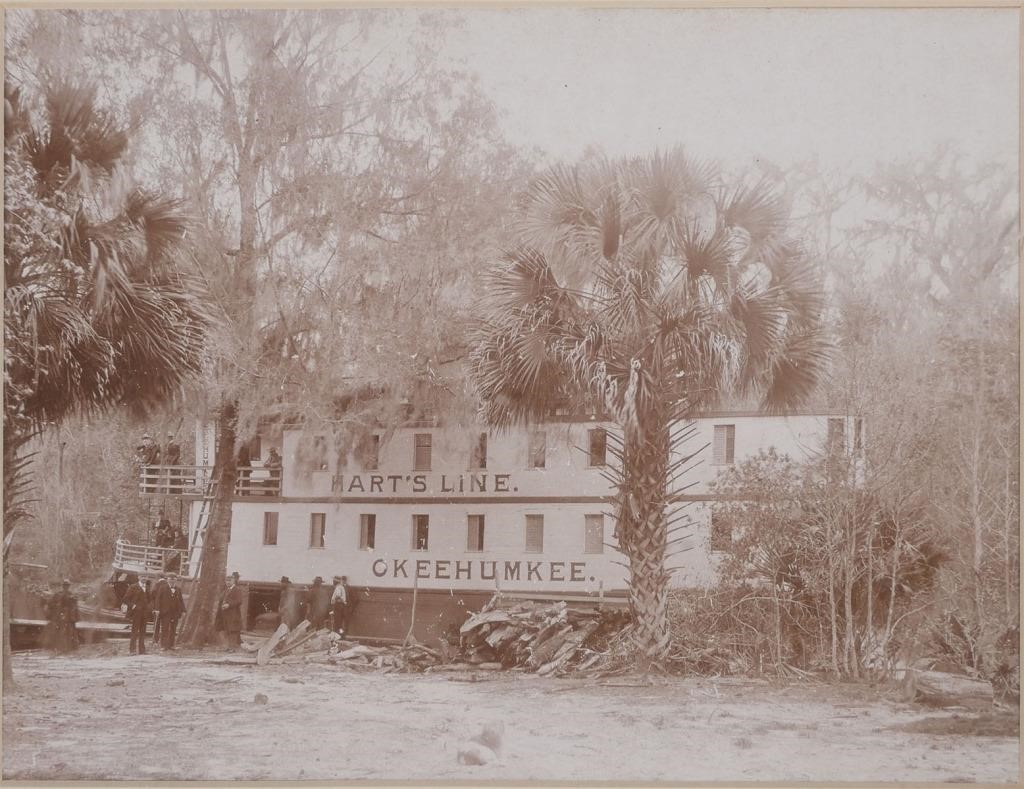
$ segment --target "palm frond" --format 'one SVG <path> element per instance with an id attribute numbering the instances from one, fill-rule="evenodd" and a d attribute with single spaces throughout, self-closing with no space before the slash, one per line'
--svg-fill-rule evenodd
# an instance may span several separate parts
<path id="1" fill-rule="evenodd" d="M 753 185 L 741 185 L 730 190 L 723 190 L 720 199 L 720 212 L 723 223 L 727 226 L 741 228 L 749 234 L 752 246 L 758 246 L 778 235 L 784 227 L 786 218 L 786 210 L 783 202 L 767 181 L 763 180 Z"/>
<path id="2" fill-rule="evenodd" d="M 768 367 L 765 377 L 762 407 L 767 413 L 784 413 L 797 407 L 805 401 L 825 379 L 834 349 L 830 338 L 822 327 L 815 326 L 788 333 L 782 348 L 775 354 Z"/>

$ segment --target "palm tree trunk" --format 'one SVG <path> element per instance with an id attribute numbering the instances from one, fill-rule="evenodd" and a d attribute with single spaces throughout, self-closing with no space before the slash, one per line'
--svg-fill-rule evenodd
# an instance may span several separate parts
<path id="1" fill-rule="evenodd" d="M 2 575 L 3 583 L 3 651 L 2 655 L 3 665 L 3 689 L 5 693 L 13 687 L 14 682 L 10 644 L 10 598 L 7 581 L 8 577 L 7 562 L 5 561 Z"/>
<path id="2" fill-rule="evenodd" d="M 645 669 L 663 663 L 669 651 L 668 594 L 670 575 L 666 568 L 668 533 L 666 507 L 669 458 L 669 428 L 667 419 L 650 419 L 655 428 L 645 431 L 626 431 L 623 444 L 622 475 L 618 496 L 618 511 L 621 546 L 628 559 L 630 572 L 630 604 L 635 645 Z"/>
<path id="3" fill-rule="evenodd" d="M 232 516 L 232 504 L 236 473 L 235 441 L 236 437 L 236 406 L 228 401 L 222 406 L 218 427 L 218 439 L 213 476 L 216 481 L 216 489 L 212 506 L 209 525 L 203 539 L 200 575 L 191 593 L 182 638 L 192 646 L 202 647 L 213 639 L 217 608 L 224 587 L 227 567 L 227 548 Z"/>
<path id="4" fill-rule="evenodd" d="M 3 686 L 5 690 L 13 687 L 13 673 L 10 646 L 10 597 L 8 593 L 9 557 L 17 523 L 28 516 L 26 508 L 29 502 L 28 497 L 32 489 L 29 467 L 33 453 L 23 453 L 25 448 L 33 438 L 39 435 L 38 431 L 24 420 L 10 419 L 10 413 L 5 413 L 3 436 L 3 546 L 2 560 L 3 604 L 2 641 Z M 11 399 L 8 397 L 7 408 L 12 409 Z"/>

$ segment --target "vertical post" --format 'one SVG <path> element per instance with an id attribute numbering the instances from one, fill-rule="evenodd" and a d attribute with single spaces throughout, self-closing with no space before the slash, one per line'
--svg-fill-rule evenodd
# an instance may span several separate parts
<path id="1" fill-rule="evenodd" d="M 418 589 L 418 573 L 414 574 L 413 596 L 412 601 L 410 626 L 406 636 L 402 644 L 403 648 L 408 644 L 413 635 L 416 618 L 417 597 Z"/>
<path id="2" fill-rule="evenodd" d="M 604 597 L 603 582 L 602 578 L 599 582 L 599 602 L 598 609 L 599 611 L 603 610 Z"/>
<path id="3" fill-rule="evenodd" d="M 242 630 L 244 631 L 249 629 L 249 608 L 251 588 L 249 584 L 245 584 L 243 592 L 243 600 L 240 613 L 242 622 Z"/>

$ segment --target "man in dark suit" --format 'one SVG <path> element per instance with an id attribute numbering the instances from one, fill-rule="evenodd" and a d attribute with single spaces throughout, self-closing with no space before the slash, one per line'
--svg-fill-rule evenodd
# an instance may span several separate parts
<path id="1" fill-rule="evenodd" d="M 154 629 L 152 642 L 155 647 L 162 643 L 163 613 L 167 605 L 167 601 L 170 590 L 170 586 L 165 573 L 161 573 L 159 578 L 153 586 L 150 592 L 150 600 L 155 613 Z"/>
<path id="2" fill-rule="evenodd" d="M 164 650 L 174 650 L 176 634 L 179 619 L 184 614 L 186 610 L 177 578 L 172 578 L 169 583 L 169 588 L 164 601 L 164 607 L 159 613 L 162 631 L 161 644 Z"/>
<path id="3" fill-rule="evenodd" d="M 318 630 L 324 626 L 329 614 L 331 590 L 323 585 L 323 580 L 321 576 L 316 576 L 306 596 L 306 617 L 310 622 L 313 631 Z"/>
<path id="4" fill-rule="evenodd" d="M 302 620 L 303 608 L 302 593 L 290 583 L 290 579 L 286 576 L 281 576 L 281 591 L 278 609 L 280 621 L 288 626 L 289 630 L 294 629 Z"/>
<path id="5" fill-rule="evenodd" d="M 181 465 L 181 447 L 174 439 L 174 434 L 168 431 L 167 436 L 167 442 L 162 453 L 163 458 L 162 463 L 166 466 L 177 466 Z M 182 470 L 173 468 L 168 471 L 170 481 L 169 490 L 170 494 L 180 494 L 182 490 L 181 484 Z"/>
<path id="6" fill-rule="evenodd" d="M 49 623 L 52 634 L 52 646 L 58 652 L 68 652 L 74 650 L 77 646 L 77 636 L 76 625 L 78 618 L 78 607 L 77 598 L 70 592 L 70 581 L 65 579 L 62 583 L 62 589 L 50 599 L 47 607 Z"/>
<path id="7" fill-rule="evenodd" d="M 126 593 L 122 607 L 131 623 L 130 648 L 129 655 L 145 654 L 145 638 L 146 624 L 151 608 L 150 596 L 146 588 L 144 579 L 140 576 L 137 583 L 131 586 Z"/>
<path id="8" fill-rule="evenodd" d="M 240 635 L 242 627 L 241 609 L 244 599 L 242 591 L 237 584 L 240 575 L 236 572 L 227 578 L 227 587 L 221 598 L 219 609 L 221 628 L 226 634 L 228 643 L 228 650 L 233 651 L 240 647 L 241 643 Z"/>

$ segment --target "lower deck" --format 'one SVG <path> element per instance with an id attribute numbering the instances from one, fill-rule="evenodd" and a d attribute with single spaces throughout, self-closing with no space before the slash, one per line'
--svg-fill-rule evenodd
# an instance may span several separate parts
<path id="1" fill-rule="evenodd" d="M 468 589 L 447 591 L 380 587 L 349 587 L 350 603 L 346 633 L 355 638 L 402 640 L 411 632 L 415 640 L 429 644 L 445 638 L 458 638 L 458 630 L 471 614 L 479 611 L 493 596 L 495 592 Z M 255 630 L 271 630 L 279 624 L 278 607 L 281 585 L 247 584 L 243 581 L 241 585 L 246 594 L 244 613 L 245 628 Z M 628 604 L 625 594 L 567 596 L 563 594 L 539 592 L 535 594 L 502 594 L 507 599 L 562 600 L 578 605 L 609 606 L 621 607 Z"/>

